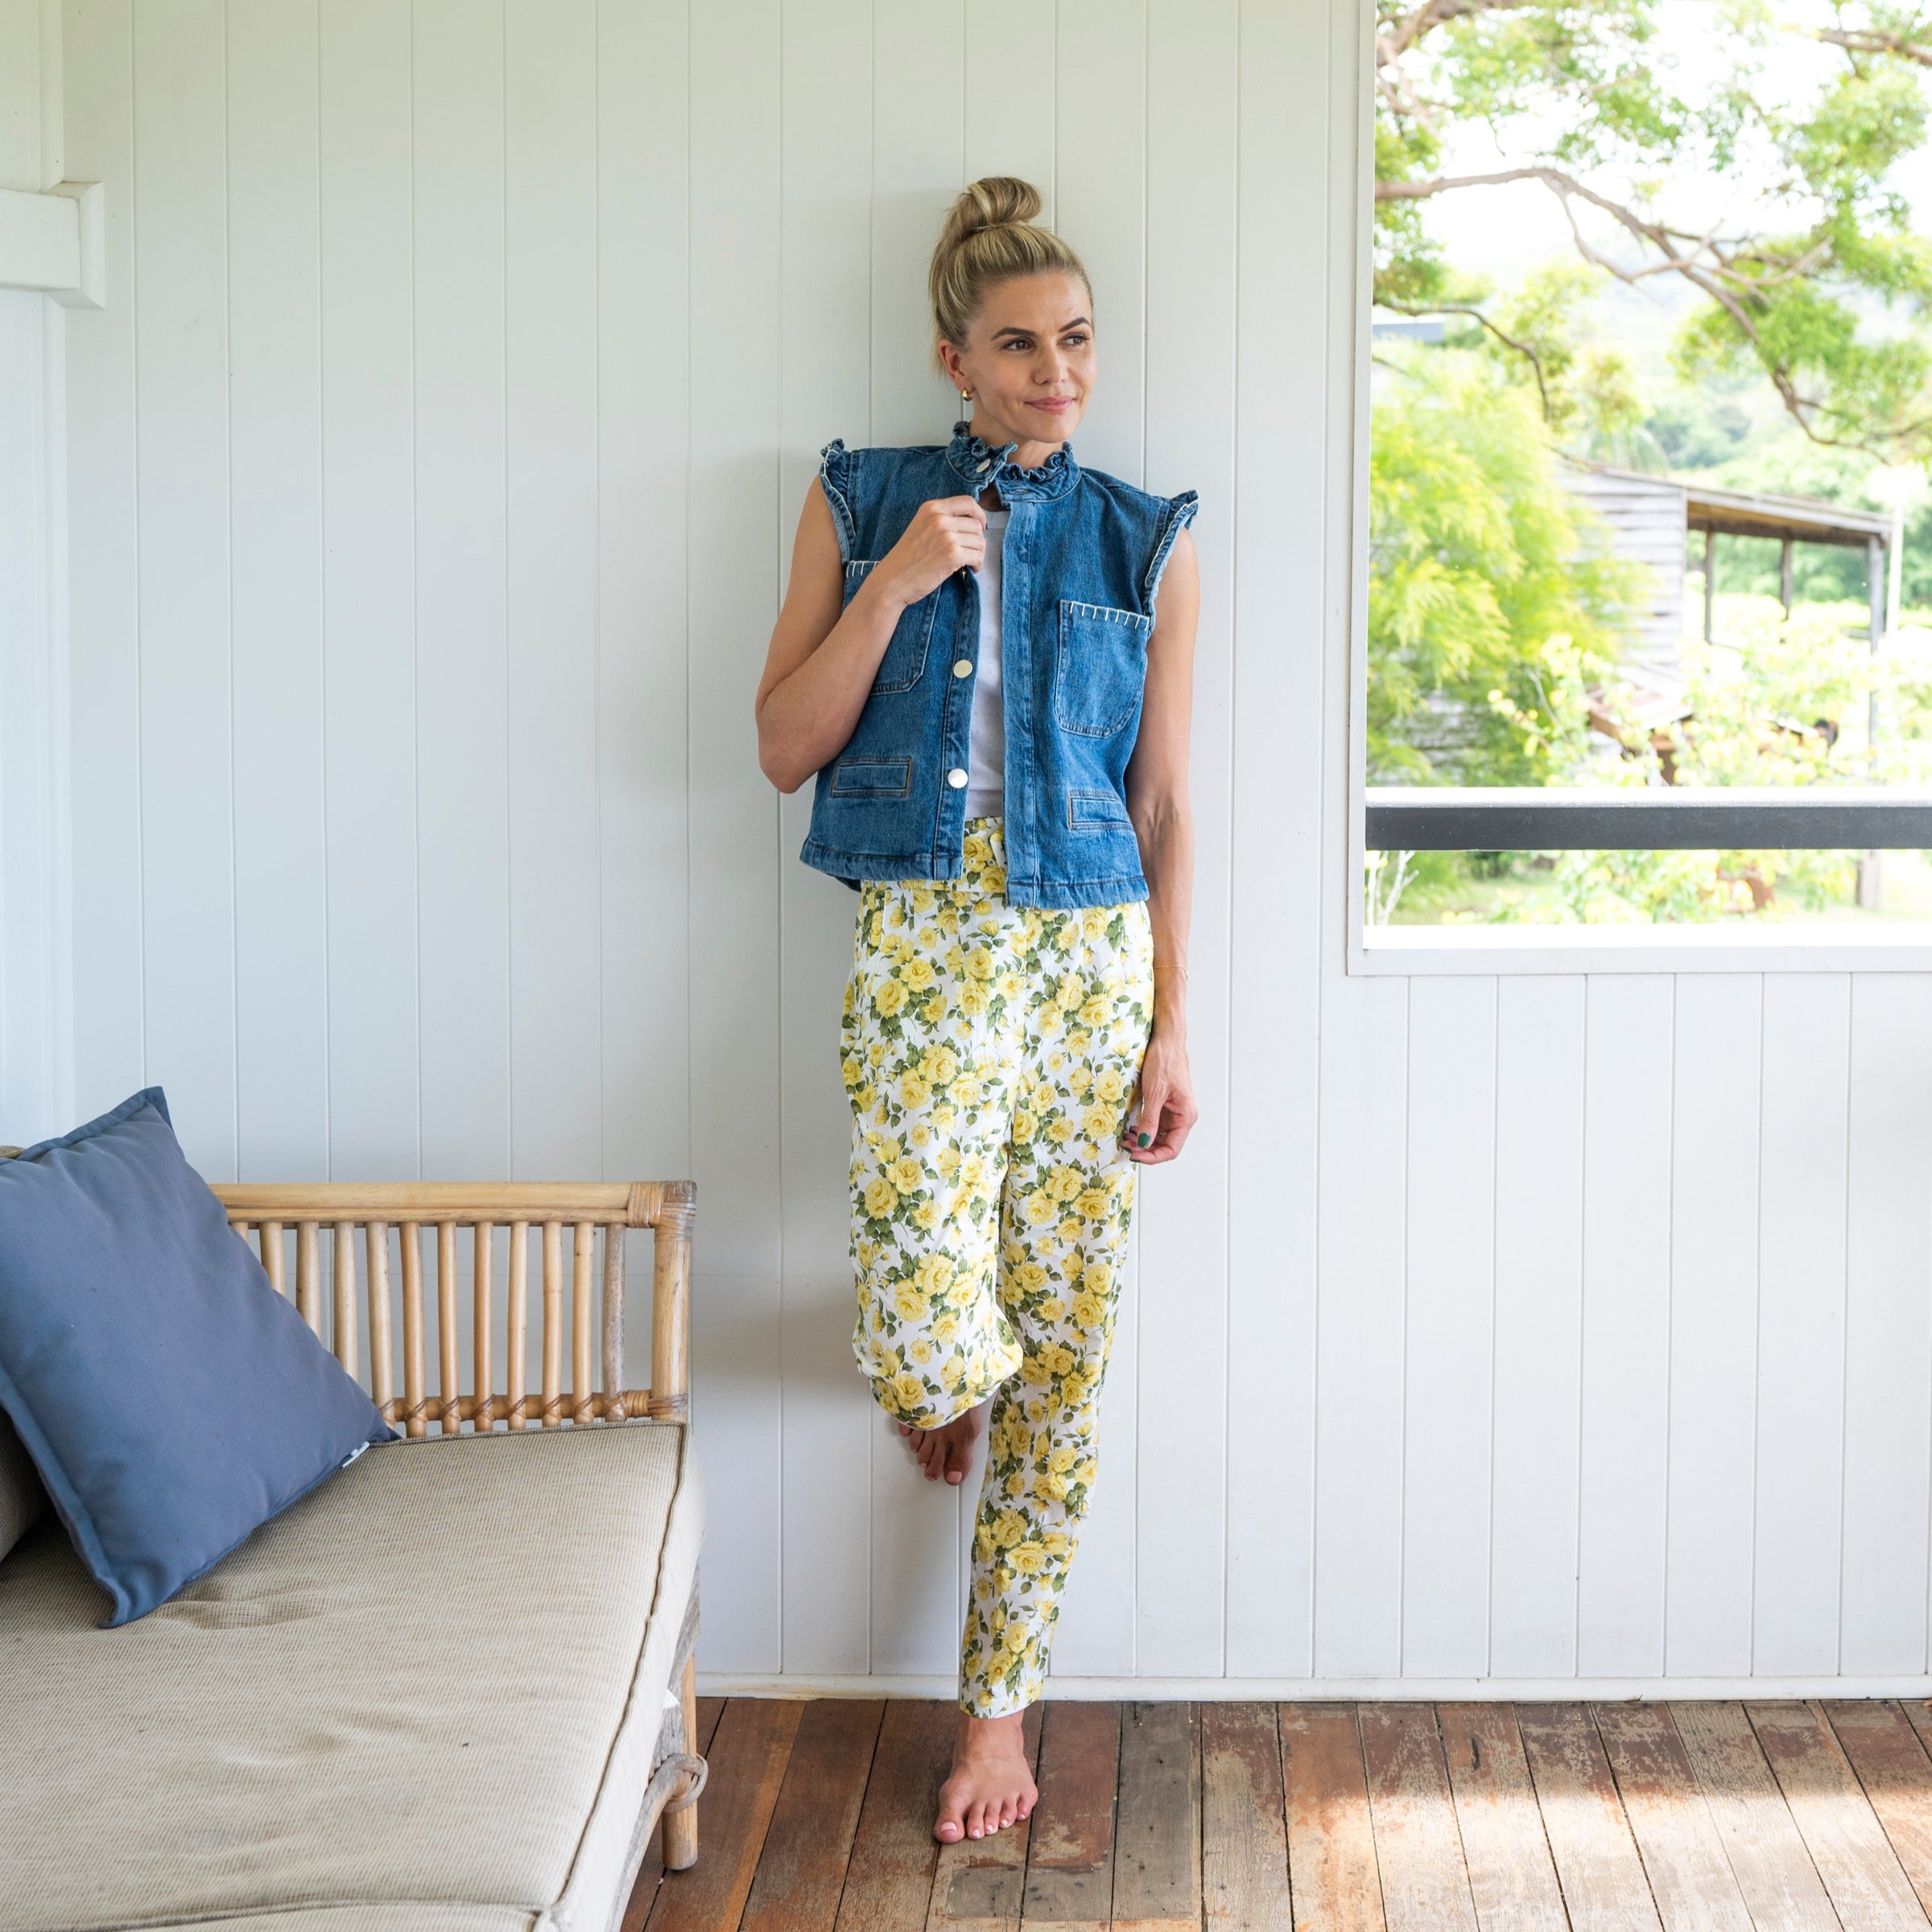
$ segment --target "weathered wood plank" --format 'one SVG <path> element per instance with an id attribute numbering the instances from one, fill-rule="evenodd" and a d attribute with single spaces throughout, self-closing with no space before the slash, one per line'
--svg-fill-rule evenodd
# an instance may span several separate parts
<path id="1" fill-rule="evenodd" d="M 1385 1925 L 1361 1743 L 1355 1707 L 1350 1704 L 1281 1704 L 1277 1721 L 1282 1748 L 1294 1927 L 1296 1932 L 1385 1932 Z"/>
<path id="2" fill-rule="evenodd" d="M 729 1700 L 717 1721 L 708 1753 L 712 1773 L 700 1806 L 700 1856 L 687 1871 L 667 1873 L 657 1893 L 648 1922 L 649 1932 L 713 1932 L 720 1926 L 737 1927 L 748 1897 L 805 1705 L 793 1700 L 736 1699 Z"/>
<path id="3" fill-rule="evenodd" d="M 1199 1721 L 1197 1708 L 1185 1703 L 1144 1703 L 1126 1705 L 1122 1714 L 1113 1906 L 1113 1932 L 1195 1932 L 1201 1922 Z"/>
<path id="4" fill-rule="evenodd" d="M 927 1925 L 929 1932 L 1014 1932 L 1021 1920 L 1030 1820 L 976 1840 L 964 1839 L 940 1847 Z M 1026 1712 L 1024 1732 L 1029 1762 L 1037 1769 L 1042 1706 L 1036 1703 Z"/>
<path id="5" fill-rule="evenodd" d="M 1091 1927 L 1105 1932 L 1110 1915 L 1113 1881 L 1115 1804 L 1119 1770 L 1121 1707 L 1117 1703 L 1063 1701 L 1046 1707 L 1042 1723 L 1038 1776 L 1040 1795 L 1030 1821 L 1022 1913 L 1023 1924 L 1040 1932 L 1071 1932 Z"/>
<path id="6" fill-rule="evenodd" d="M 1612 1769 L 1624 1813 L 1643 1860 L 1655 1905 L 1667 1932 L 1752 1932 L 1752 1921 L 1718 1832 L 1668 1708 L 1662 1704 L 1607 1704 L 1593 1707 L 1592 1715 Z"/>
<path id="7" fill-rule="evenodd" d="M 1928 1922 L 1906 1875 L 1821 1708 L 1792 1699 L 1748 1703 L 1746 1714 L 1842 1923 L 1872 1932 L 1922 1931 Z"/>
<path id="8" fill-rule="evenodd" d="M 1889 1700 L 1827 1701 L 1823 1707 L 1900 1863 L 1912 1883 L 1922 1906 L 1932 1912 L 1932 1761 L 1905 1713 Z"/>
<path id="9" fill-rule="evenodd" d="M 819 1699 L 805 1705 L 758 1864 L 756 1874 L 741 1922 L 742 1932 L 833 1932 L 885 1708 L 881 1700 Z"/>
<path id="10" fill-rule="evenodd" d="M 1424 1704 L 1364 1703 L 1358 1714 L 1384 1913 L 1390 1932 L 1451 1932 L 1454 1927 L 1476 1932 L 1476 1922 L 1433 1707 Z"/>
<path id="11" fill-rule="evenodd" d="M 1443 1703 L 1437 1707 L 1438 1724 L 1451 1785 L 1472 1896 L 1483 1932 L 1541 1932 L 1563 1924 L 1563 1903 L 1513 1708 L 1508 1704 Z"/>
<path id="12" fill-rule="evenodd" d="M 1831 1932 L 1839 1924 L 1778 1785 L 1768 1766 L 1745 1713 L 1738 1703 L 1675 1701 L 1670 1707 L 1754 1924 L 1795 1932 Z"/>
<path id="13" fill-rule="evenodd" d="M 951 1767 L 956 1706 L 937 1700 L 894 1701 L 887 1706 L 839 1906 L 836 1932 L 896 1932 L 925 1923 L 929 1911 L 939 1847 L 931 1835 L 939 1790 Z"/>
<path id="14" fill-rule="evenodd" d="M 1660 1922 L 1638 1852 L 1623 1812 L 1603 1746 L 1587 1712 L 1578 1703 L 1518 1705 L 1516 1716 L 1571 1923 L 1577 1932 L 1656 1932 Z"/>
<path id="15" fill-rule="evenodd" d="M 1202 1711 L 1203 1865 L 1206 1925 L 1230 1932 L 1278 1932 L 1291 1918 L 1280 1741 L 1273 1706 L 1243 1703 L 1212 1703 Z"/>

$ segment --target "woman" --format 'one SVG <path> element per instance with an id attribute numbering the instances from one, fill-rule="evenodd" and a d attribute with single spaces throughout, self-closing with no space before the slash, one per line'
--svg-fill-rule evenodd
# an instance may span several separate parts
<path id="1" fill-rule="evenodd" d="M 1158 498 L 1075 464 L 1069 443 L 1096 378 L 1091 287 L 1073 250 L 1032 220 L 1042 204 L 1026 182 L 989 177 L 965 191 L 946 221 L 929 275 L 939 360 L 970 413 L 945 448 L 826 451 L 799 520 L 789 586 L 756 700 L 762 769 L 786 793 L 817 777 L 805 861 L 861 889 L 840 1058 L 854 1112 L 852 1245 L 859 1296 L 855 1354 L 930 1480 L 964 1481 L 988 1401 L 992 1406 L 964 1637 L 954 1772 L 940 1794 L 937 1838 L 978 1837 L 1026 1817 L 1037 1796 L 1021 1738 L 1023 1711 L 1039 1694 L 1058 1604 L 1096 1474 L 1096 1422 L 1133 1200 L 1133 1166 L 1172 1160 L 1195 1120 L 1186 1048 L 1186 956 L 1193 855 L 1186 770 L 1199 576 L 1190 535 L 1195 496 Z"/>

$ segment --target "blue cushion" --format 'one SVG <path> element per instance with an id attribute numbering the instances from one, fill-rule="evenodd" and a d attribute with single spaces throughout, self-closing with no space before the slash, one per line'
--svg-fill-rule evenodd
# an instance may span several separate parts
<path id="1" fill-rule="evenodd" d="M 274 1288 L 175 1139 L 162 1090 L 151 1088 L 70 1134 L 0 1162 L 0 1397 L 85 1562 L 112 1601 L 111 1625 L 153 1610 L 367 1445 L 394 1437 L 367 1397 Z"/>

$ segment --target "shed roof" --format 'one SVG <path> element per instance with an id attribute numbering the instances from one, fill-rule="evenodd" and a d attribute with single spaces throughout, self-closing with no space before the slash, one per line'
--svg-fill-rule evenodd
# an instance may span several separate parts
<path id="1" fill-rule="evenodd" d="M 1688 530 L 1863 547 L 1875 539 L 1882 543 L 1889 541 L 1891 522 L 1888 516 L 1814 500 L 1761 493 L 1736 492 L 1687 483 L 1685 486 L 1686 522 Z"/>

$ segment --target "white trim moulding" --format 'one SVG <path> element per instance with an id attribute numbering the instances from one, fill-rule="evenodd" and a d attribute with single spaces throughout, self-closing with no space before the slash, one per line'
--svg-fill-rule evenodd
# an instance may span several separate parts
<path id="1" fill-rule="evenodd" d="M 101 183 L 62 182 L 43 192 L 0 188 L 0 287 L 41 292 L 70 308 L 105 307 L 105 193 Z"/>

